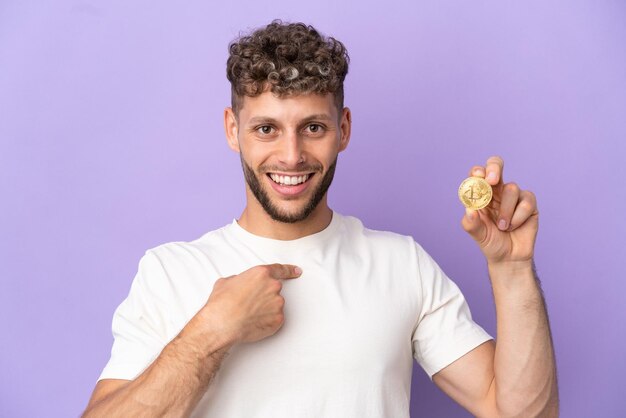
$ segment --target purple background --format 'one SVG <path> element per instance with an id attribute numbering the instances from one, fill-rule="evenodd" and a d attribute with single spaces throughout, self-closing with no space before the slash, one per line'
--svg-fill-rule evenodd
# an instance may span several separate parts
<path id="1" fill-rule="evenodd" d="M 625 245 L 626 33 L 626 3 L 622 1 L 489 1 L 347 2 L 241 1 L 237 2 L 71 1 L 39 2 L 4 0 L 0 2 L 0 280 L 0 417 L 74 417 L 82 411 L 111 349 L 111 314 L 127 293 L 143 251 L 167 241 L 191 240 L 238 217 L 245 203 L 239 158 L 227 148 L 222 126 L 222 109 L 229 104 L 229 86 L 224 75 L 228 43 L 239 31 L 263 25 L 275 18 L 305 21 L 346 43 L 353 62 L 346 83 L 346 104 L 353 110 L 353 141 L 340 159 L 329 202 L 336 211 L 360 217 L 368 227 L 414 235 L 464 291 L 476 320 L 495 336 L 495 313 L 484 261 L 475 245 L 459 226 L 463 211 L 455 192 L 470 167 L 497 153 L 506 160 L 505 178 L 537 193 L 541 215 L 536 260 L 548 304 L 557 356 L 563 417 L 617 417 L 626 411 L 623 379 L 626 372 Z M 466 413 L 431 384 L 423 371 L 415 367 L 412 391 L 412 416 L 466 417 Z"/>

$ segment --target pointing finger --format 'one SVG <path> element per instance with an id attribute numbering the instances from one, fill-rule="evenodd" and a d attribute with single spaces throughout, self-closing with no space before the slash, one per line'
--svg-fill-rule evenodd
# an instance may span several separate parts
<path id="1" fill-rule="evenodd" d="M 498 156 L 493 156 L 488 159 L 486 165 L 486 179 L 489 184 L 493 186 L 503 182 L 503 176 L 504 162 L 502 158 Z"/>
<path id="2" fill-rule="evenodd" d="M 479 177 L 484 178 L 485 176 L 485 168 L 481 166 L 475 166 L 470 169 L 469 176 Z"/>
<path id="3" fill-rule="evenodd" d="M 269 269 L 269 273 L 272 278 L 279 280 L 283 280 L 297 278 L 302 274 L 302 270 L 298 266 L 286 264 L 275 263 L 267 266 Z"/>

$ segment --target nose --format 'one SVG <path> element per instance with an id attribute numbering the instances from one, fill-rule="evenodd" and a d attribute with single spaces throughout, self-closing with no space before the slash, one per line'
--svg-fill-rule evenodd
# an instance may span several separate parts
<path id="1" fill-rule="evenodd" d="M 297 132 L 289 131 L 284 136 L 280 142 L 279 162 L 288 167 L 296 167 L 299 163 L 304 162 L 303 143 L 303 139 L 299 136 Z"/>

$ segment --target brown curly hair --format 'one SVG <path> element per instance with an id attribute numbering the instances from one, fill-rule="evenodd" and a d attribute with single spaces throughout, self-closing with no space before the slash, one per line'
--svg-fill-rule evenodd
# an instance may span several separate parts
<path id="1" fill-rule="evenodd" d="M 349 58 L 345 46 L 339 41 L 331 37 L 324 37 L 312 26 L 301 23 L 284 23 L 280 20 L 275 20 L 265 27 L 258 29 L 248 36 L 240 36 L 229 44 L 229 57 L 227 61 L 227 77 L 231 84 L 231 105 L 236 116 L 242 106 L 243 96 L 255 97 L 268 90 L 281 97 L 297 94 L 315 93 L 320 94 L 333 93 L 337 110 L 343 109 L 344 94 L 343 83 L 348 71 Z"/>

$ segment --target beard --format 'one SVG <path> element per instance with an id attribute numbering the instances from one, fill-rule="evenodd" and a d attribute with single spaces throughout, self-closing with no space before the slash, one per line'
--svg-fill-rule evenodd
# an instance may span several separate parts
<path id="1" fill-rule="evenodd" d="M 275 221 L 286 223 L 295 223 L 306 219 L 315 209 L 328 191 L 333 179 L 337 161 L 337 156 L 317 187 L 313 192 L 310 198 L 303 207 L 294 213 L 290 213 L 286 212 L 276 205 L 270 198 L 267 192 L 262 186 L 258 176 L 250 166 L 245 161 L 240 152 L 240 157 L 245 179 L 254 196 L 261 205 L 267 214 Z M 312 166 L 310 167 L 305 167 L 300 171 L 315 172 L 315 174 L 321 173 L 321 166 Z M 266 175 L 265 172 L 260 175 Z"/>

